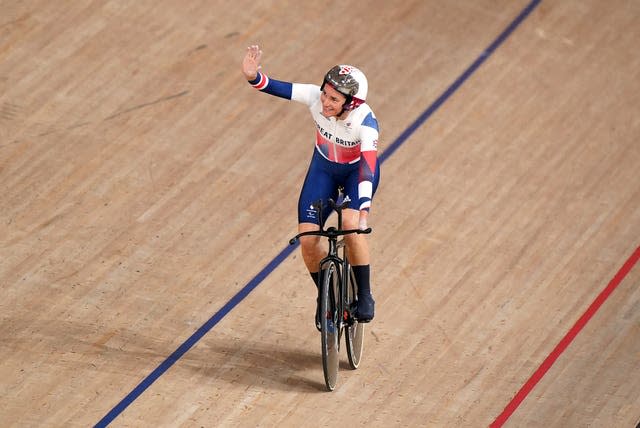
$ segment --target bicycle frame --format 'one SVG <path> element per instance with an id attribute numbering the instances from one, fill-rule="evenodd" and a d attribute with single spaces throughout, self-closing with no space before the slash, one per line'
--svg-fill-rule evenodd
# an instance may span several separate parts
<path id="1" fill-rule="evenodd" d="M 345 303 L 347 300 L 347 289 L 350 272 L 350 266 L 348 262 L 346 251 L 346 245 L 343 239 L 338 239 L 336 235 L 329 238 L 329 248 L 328 255 L 320 261 L 320 272 L 323 272 L 332 261 L 339 268 L 338 276 L 338 296 L 333 296 L 336 300 L 334 303 L 336 307 L 336 311 L 340 315 L 337 327 L 340 337 L 346 321 L 352 322 L 351 308 L 345 308 Z M 341 248 L 343 252 L 342 256 L 338 253 Z"/>

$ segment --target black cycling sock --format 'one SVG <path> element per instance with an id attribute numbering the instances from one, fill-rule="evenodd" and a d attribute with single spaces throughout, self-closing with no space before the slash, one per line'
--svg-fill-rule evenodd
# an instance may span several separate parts
<path id="1" fill-rule="evenodd" d="M 359 266 L 352 266 L 352 268 L 358 288 L 358 296 L 365 296 L 370 294 L 370 265 L 361 265 Z"/>
<path id="2" fill-rule="evenodd" d="M 318 286 L 319 288 L 320 273 L 318 272 L 310 272 L 310 274 L 317 288 Z"/>

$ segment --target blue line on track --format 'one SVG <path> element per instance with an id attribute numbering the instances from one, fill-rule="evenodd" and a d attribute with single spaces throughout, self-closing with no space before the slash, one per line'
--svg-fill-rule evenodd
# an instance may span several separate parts
<path id="1" fill-rule="evenodd" d="M 297 248 L 298 244 L 285 247 L 281 252 L 235 295 L 217 312 L 153 371 L 108 413 L 94 426 L 99 427 L 105 427 L 119 415 L 135 400 L 154 382 L 162 375 L 235 307 L 292 253 Z"/>
<path id="2" fill-rule="evenodd" d="M 448 99 L 484 62 L 508 37 L 526 18 L 542 0 L 533 0 L 511 23 L 494 41 L 488 48 L 483 51 L 480 55 L 428 108 L 409 126 L 403 132 L 379 157 L 380 161 L 383 162 L 389 157 Z"/>
<path id="3" fill-rule="evenodd" d="M 150 386 L 187 352 L 207 333 L 233 309 L 295 250 L 298 245 L 288 245 L 217 312 L 140 383 L 94 426 L 99 427 L 105 427 L 119 415 Z M 456 91 L 508 37 L 524 20 L 542 0 L 533 0 L 527 6 L 493 42 L 447 89 L 443 94 L 439 97 L 409 126 L 400 135 L 379 157 L 379 162 L 383 163 Z"/>

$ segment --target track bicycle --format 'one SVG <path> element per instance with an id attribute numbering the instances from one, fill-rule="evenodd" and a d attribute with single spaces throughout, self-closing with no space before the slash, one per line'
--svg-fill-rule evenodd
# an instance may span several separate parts
<path id="1" fill-rule="evenodd" d="M 332 226 L 325 229 L 322 223 L 319 230 L 300 233 L 289 241 L 292 246 L 300 237 L 312 235 L 321 236 L 328 238 L 329 248 L 327 256 L 320 261 L 320 327 L 322 351 L 322 362 L 326 387 L 330 391 L 334 390 L 337 383 L 341 337 L 344 332 L 349 365 L 353 369 L 357 369 L 362 357 L 364 333 L 364 324 L 356 319 L 357 299 L 357 285 L 350 265 L 348 261 L 346 248 L 343 236 L 354 233 L 363 234 L 371 233 L 371 228 L 363 229 L 342 230 L 342 210 L 349 206 L 350 200 L 348 196 L 343 196 L 341 192 L 337 202 L 329 198 L 329 207 L 337 213 L 337 227 Z M 313 205 L 322 220 L 322 200 Z"/>

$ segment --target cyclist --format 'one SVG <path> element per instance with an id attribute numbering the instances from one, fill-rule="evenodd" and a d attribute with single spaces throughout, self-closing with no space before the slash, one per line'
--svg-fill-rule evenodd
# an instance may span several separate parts
<path id="1" fill-rule="evenodd" d="M 315 148 L 298 202 L 298 232 L 319 230 L 319 226 L 330 214 L 329 210 L 323 210 L 323 219 L 319 219 L 312 205 L 316 201 L 337 197 L 339 185 L 343 187 L 345 195 L 352 200 L 352 208 L 343 210 L 343 228 L 348 229 L 366 229 L 370 206 L 379 181 L 380 171 L 377 159 L 378 123 L 372 110 L 365 102 L 369 84 L 361 70 L 349 65 L 336 65 L 327 72 L 321 85 L 293 83 L 272 79 L 261 71 L 262 52 L 257 45 L 248 46 L 242 65 L 242 72 L 253 87 L 265 93 L 305 104 L 309 107 L 316 128 Z M 370 290 L 370 255 L 365 235 L 359 234 L 345 235 L 348 258 L 352 266 L 358 288 L 358 296 L 356 317 L 361 323 L 373 320 L 375 303 Z M 320 280 L 319 263 L 326 254 L 319 236 L 306 236 L 300 239 L 303 260 L 318 289 Z M 319 297 L 316 312 L 316 326 L 319 330 Z"/>

